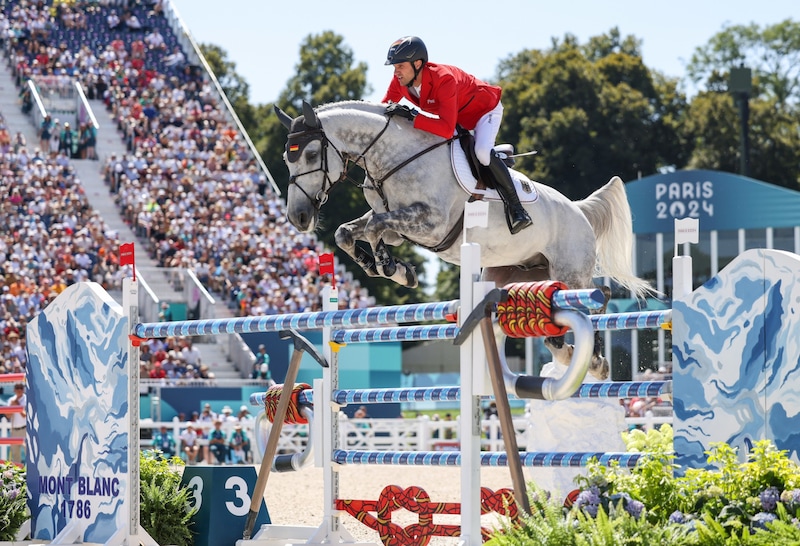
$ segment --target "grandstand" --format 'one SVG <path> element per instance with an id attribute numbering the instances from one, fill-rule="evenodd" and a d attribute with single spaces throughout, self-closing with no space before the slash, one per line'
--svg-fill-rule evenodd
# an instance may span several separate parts
<path id="1" fill-rule="evenodd" d="M 169 2 L 154 0 L 3 1 L 0 27 L 5 63 L 0 63 L 0 187 L 4 230 L 0 239 L 0 324 L 4 359 L 0 359 L 0 373 L 24 369 L 25 323 L 69 284 L 90 279 L 114 293 L 131 271 L 118 265 L 118 244 L 135 241 L 142 320 L 219 317 L 319 310 L 322 280 L 317 273 L 317 256 L 324 249 L 313 235 L 299 233 L 286 221 L 285 206 L 273 180 L 206 65 L 196 44 Z M 254 352 L 237 336 L 219 343 L 207 339 L 154 341 L 141 365 L 142 376 L 164 382 L 219 382 L 250 377 Z M 375 302 L 339 267 L 342 306 L 363 306 Z"/>

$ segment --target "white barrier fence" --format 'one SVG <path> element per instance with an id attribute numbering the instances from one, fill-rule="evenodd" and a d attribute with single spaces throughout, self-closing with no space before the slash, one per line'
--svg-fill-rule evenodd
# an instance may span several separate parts
<path id="1" fill-rule="evenodd" d="M 412 419 L 390 418 L 373 418 L 359 419 L 349 418 L 343 413 L 339 413 L 341 442 L 348 449 L 390 451 L 429 451 L 459 449 L 459 420 L 433 420 L 426 415 Z M 305 449 L 308 441 L 308 425 L 287 425 L 283 425 L 277 453 L 299 453 Z M 152 436 L 165 425 L 176 441 L 176 454 L 181 455 L 180 435 L 185 428 L 185 423 L 180 421 L 156 422 L 146 419 L 140 422 L 143 437 L 140 443 L 141 449 L 152 449 Z M 503 442 L 500 432 L 500 421 L 494 416 L 481 421 L 482 435 L 481 445 L 483 451 L 503 451 Z M 672 424 L 672 416 L 655 415 L 651 410 L 643 417 L 630 417 L 625 419 L 629 426 L 639 426 L 648 430 L 666 423 Z M 526 414 L 513 418 L 519 449 L 528 450 L 527 433 L 530 415 Z M 260 463 L 261 455 L 256 448 L 256 419 L 243 421 L 243 429 L 251 442 L 253 462 Z M 233 430 L 234 422 L 223 424 L 223 430 L 228 438 Z M 200 426 L 206 434 L 213 429 L 213 422 L 201 422 Z M 7 435 L 7 422 L 0 422 L 0 436 Z M 200 447 L 208 446 L 208 439 L 198 439 Z M 4 458 L 3 445 L 0 449 L 0 459 Z M 207 455 L 205 461 L 211 461 L 211 456 Z"/>

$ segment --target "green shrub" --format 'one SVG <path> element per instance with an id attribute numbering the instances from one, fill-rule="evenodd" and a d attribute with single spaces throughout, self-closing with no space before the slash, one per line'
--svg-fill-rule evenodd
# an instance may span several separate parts
<path id="1" fill-rule="evenodd" d="M 181 473 L 175 470 L 173 466 L 184 466 L 183 462 L 180 458 L 164 459 L 159 452 L 144 451 L 140 458 L 140 477 L 141 491 L 140 520 L 142 526 L 157 543 L 179 546 L 190 546 L 194 543 L 190 526 L 190 521 L 196 510 L 190 506 L 191 490 L 181 487 Z"/>
<path id="2" fill-rule="evenodd" d="M 23 523 L 30 518 L 27 508 L 27 492 L 25 471 L 11 462 L 0 463 L 0 541 L 14 541 Z"/>
<path id="3" fill-rule="evenodd" d="M 767 440 L 756 442 L 745 463 L 740 463 L 736 451 L 726 444 L 713 444 L 707 455 L 710 469 L 687 469 L 683 476 L 676 476 L 672 447 L 672 429 L 664 425 L 660 431 L 633 431 L 624 436 L 630 450 L 644 453 L 636 467 L 629 470 L 615 464 L 605 467 L 593 461 L 587 466 L 585 474 L 575 479 L 581 490 L 570 508 L 548 501 L 542 503 L 543 493 L 532 488 L 531 499 L 533 514 L 521 518 L 519 524 L 502 528 L 488 544 L 495 546 L 542 544 L 548 546 L 573 545 L 577 546 L 656 545 L 685 546 L 800 545 L 800 467 Z"/>

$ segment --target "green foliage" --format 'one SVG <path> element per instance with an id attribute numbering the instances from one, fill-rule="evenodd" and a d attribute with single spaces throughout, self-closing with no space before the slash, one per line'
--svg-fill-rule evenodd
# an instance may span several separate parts
<path id="1" fill-rule="evenodd" d="M 357 100 L 372 91 L 366 81 L 367 65 L 362 62 L 355 65 L 352 49 L 345 45 L 343 37 L 329 30 L 321 33 L 308 35 L 300 45 L 300 61 L 295 67 L 295 75 L 287 83 L 287 88 L 281 95 L 278 101 L 282 108 L 289 103 L 299 110 L 304 99 L 315 105 L 344 100 Z"/>
<path id="2" fill-rule="evenodd" d="M 800 23 L 790 20 L 762 27 L 756 24 L 728 26 L 716 34 L 705 44 L 696 48 L 687 69 L 687 76 L 701 91 L 692 102 L 691 108 L 684 120 L 684 138 L 692 150 L 689 167 L 738 172 L 740 161 L 739 110 L 735 100 L 728 92 L 728 78 L 732 68 L 743 66 L 751 69 L 753 86 L 750 94 L 748 127 L 750 147 L 750 176 L 796 190 L 800 181 L 796 167 L 800 159 L 800 135 L 796 130 L 800 117 Z"/>
<path id="3" fill-rule="evenodd" d="M 460 298 L 460 267 L 455 265 L 440 261 L 436 282 L 436 289 L 433 295 L 433 301 L 448 301 Z"/>
<path id="4" fill-rule="evenodd" d="M 705 44 L 696 48 L 687 67 L 687 77 L 697 84 L 709 85 L 716 81 L 727 81 L 727 75 L 730 69 L 742 65 L 752 69 L 757 94 L 763 94 L 765 98 L 775 99 L 779 108 L 787 108 L 800 99 L 800 23 L 788 19 L 775 24 L 762 26 L 755 23 L 727 26 L 717 33 Z"/>
<path id="5" fill-rule="evenodd" d="M 668 545 L 672 546 L 693 544 L 690 529 L 676 525 L 665 526 L 652 523 L 643 518 L 637 519 L 623 511 L 613 508 L 608 515 L 602 507 L 598 511 L 596 517 L 591 517 L 577 510 L 566 511 L 552 503 L 532 503 L 537 508 L 532 515 L 524 517 L 518 527 L 506 526 L 486 544 L 490 546 L 528 546 L 532 545 L 555 546 L 575 546 Z"/>
<path id="6" fill-rule="evenodd" d="M 183 461 L 179 458 L 164 459 L 159 451 L 143 451 L 140 457 L 140 524 L 157 543 L 179 546 L 190 546 L 194 543 L 189 521 L 197 510 L 190 505 L 191 491 L 181 486 L 181 473 L 178 469 L 184 465 Z M 26 471 L 22 468 L 8 462 L 0 465 L 0 477 L 2 481 L 0 489 L 0 541 L 14 541 L 22 524 L 30 518 L 27 505 Z"/>
<path id="7" fill-rule="evenodd" d="M 736 450 L 725 444 L 715 444 L 707 454 L 711 469 L 687 469 L 683 476 L 676 476 L 671 452 L 672 428 L 663 425 L 661 431 L 632 431 L 624 436 L 630 450 L 638 450 L 645 454 L 636 467 L 629 471 L 618 466 L 603 467 L 595 461 L 588 465 L 586 475 L 577 479 L 582 490 L 571 508 L 563 508 L 551 502 L 540 502 L 541 493 L 535 490 L 531 496 L 534 513 L 516 526 L 506 525 L 490 543 L 496 546 L 522 544 L 587 545 L 650 544 L 706 546 L 773 545 L 800 545 L 800 487 L 800 468 L 768 440 L 756 442 L 745 463 L 740 463 Z"/>
<path id="8" fill-rule="evenodd" d="M 15 541 L 20 528 L 29 517 L 27 506 L 27 490 L 25 473 L 23 469 L 11 462 L 0 463 L 0 541 Z"/>
<path id="9" fill-rule="evenodd" d="M 256 111 L 249 101 L 249 84 L 237 71 L 235 62 L 229 60 L 227 52 L 219 46 L 211 44 L 200 44 L 200 49 L 210 69 L 217 79 L 224 93 L 249 135 L 256 127 Z"/>
<path id="10" fill-rule="evenodd" d="M 141 496 L 140 515 L 141 525 L 157 543 L 179 546 L 190 546 L 194 543 L 189 521 L 197 510 L 190 505 L 191 491 L 181 486 L 181 473 L 173 468 L 184 466 L 181 458 L 163 459 L 158 452 L 144 451 L 140 458 L 140 472 Z"/>
<path id="11" fill-rule="evenodd" d="M 538 149 L 540 154 L 520 161 L 520 168 L 534 178 L 557 188 L 572 199 L 583 198 L 614 175 L 630 180 L 636 179 L 641 172 L 652 173 L 661 167 L 676 164 L 681 158 L 680 148 L 670 143 L 679 142 L 675 118 L 685 110 L 685 100 L 676 90 L 676 83 L 654 75 L 642 62 L 638 40 L 630 36 L 622 38 L 616 28 L 607 34 L 591 38 L 588 44 L 581 46 L 574 36 L 568 35 L 562 41 L 554 40 L 552 48 L 545 51 L 524 51 L 502 62 L 498 71 L 499 83 L 504 89 L 503 100 L 505 108 L 504 123 L 499 136 L 500 141 L 516 143 L 520 150 Z"/>

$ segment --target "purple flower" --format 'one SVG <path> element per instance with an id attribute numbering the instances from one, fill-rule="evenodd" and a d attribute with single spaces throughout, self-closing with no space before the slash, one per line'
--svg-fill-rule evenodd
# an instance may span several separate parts
<path id="1" fill-rule="evenodd" d="M 596 517 L 600 502 L 599 489 L 594 486 L 587 490 L 582 491 L 578 496 L 575 502 L 576 507 L 583 510 L 592 517 Z"/>
<path id="2" fill-rule="evenodd" d="M 536 491 L 531 494 L 531 500 L 535 503 L 547 503 L 550 499 L 551 495 L 549 491 Z"/>
<path id="3" fill-rule="evenodd" d="M 780 493 L 776 487 L 772 486 L 761 492 L 759 496 L 761 504 L 763 510 L 767 511 L 771 511 L 775 509 L 780 498 Z"/>
<path id="4" fill-rule="evenodd" d="M 791 508 L 800 505 L 800 489 L 795 489 L 791 490 L 786 490 L 781 494 L 780 499 L 786 505 Z"/>
<path id="5" fill-rule="evenodd" d="M 686 521 L 685 515 L 681 511 L 677 510 L 670 515 L 669 520 L 670 523 L 680 524 L 684 524 Z"/>
<path id="6" fill-rule="evenodd" d="M 644 508 L 644 504 L 640 501 L 634 499 L 630 499 L 625 506 L 625 509 L 633 518 L 638 520 Z"/>
<path id="7" fill-rule="evenodd" d="M 753 527 L 757 529 L 767 529 L 767 524 L 776 520 L 778 518 L 775 515 L 767 512 L 760 512 L 752 518 Z"/>
<path id="8" fill-rule="evenodd" d="M 7 495 L 8 499 L 13 501 L 14 500 L 18 497 L 19 493 L 19 489 L 13 488 L 8 491 Z"/>

